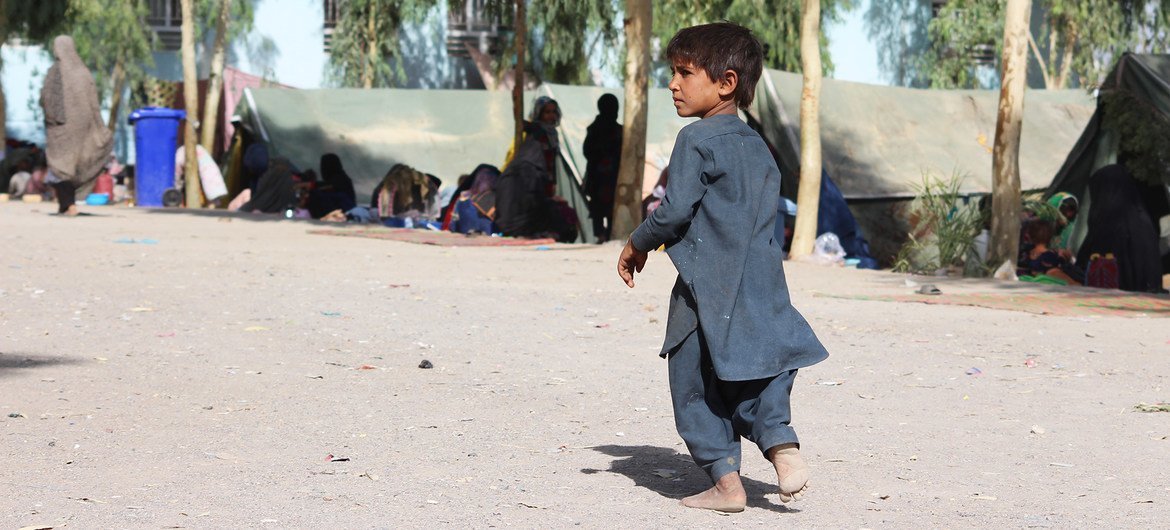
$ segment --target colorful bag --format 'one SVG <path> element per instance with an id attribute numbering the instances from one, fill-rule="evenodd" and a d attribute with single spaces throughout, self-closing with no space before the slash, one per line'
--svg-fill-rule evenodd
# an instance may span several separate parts
<path id="1" fill-rule="evenodd" d="M 1110 289 L 1119 289 L 1119 270 L 1116 258 L 1112 253 L 1108 253 L 1103 257 L 1099 254 L 1093 254 L 1086 269 L 1086 280 L 1085 285 L 1091 287 Z"/>

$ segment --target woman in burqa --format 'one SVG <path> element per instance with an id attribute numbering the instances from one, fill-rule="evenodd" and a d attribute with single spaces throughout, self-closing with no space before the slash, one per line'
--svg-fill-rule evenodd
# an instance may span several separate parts
<path id="1" fill-rule="evenodd" d="M 242 205 L 240 210 L 245 212 L 282 213 L 296 205 L 295 182 L 294 178 L 295 168 L 287 158 L 281 157 L 272 157 L 269 167 L 259 179 L 249 201 Z"/>
<path id="2" fill-rule="evenodd" d="M 1093 255 L 1105 256 L 1111 252 L 1116 259 L 1118 271 L 1118 285 L 1121 290 L 1139 292 L 1163 292 L 1158 235 L 1144 203 L 1138 183 L 1123 165 L 1110 165 L 1100 169 L 1091 176 L 1089 183 L 1088 232 L 1078 251 L 1077 264 L 1087 268 Z"/>
<path id="3" fill-rule="evenodd" d="M 615 95 L 605 94 L 598 99 L 597 104 L 599 113 L 593 123 L 588 126 L 582 150 L 587 162 L 585 179 L 583 187 L 589 198 L 590 217 L 593 221 L 593 229 L 599 244 L 609 240 L 612 223 L 612 215 L 622 146 L 623 126 L 617 122 L 619 103 Z"/>
<path id="4" fill-rule="evenodd" d="M 55 187 L 60 214 L 77 215 L 76 198 L 88 196 L 98 175 L 111 155 L 113 143 L 112 133 L 102 119 L 94 78 L 76 52 L 72 37 L 62 35 L 55 38 L 53 44 L 54 63 L 47 72 L 41 94 L 41 100 L 46 132 L 46 151 L 49 174 L 46 180 Z"/>
<path id="5" fill-rule="evenodd" d="M 545 164 L 543 143 L 534 134 L 528 134 L 510 163 L 495 183 L 496 226 L 504 235 L 512 237 L 532 238 L 548 236 L 554 237 L 559 241 L 572 241 L 576 236 L 576 230 L 562 218 L 554 201 L 547 193 L 550 178 Z"/>
<path id="6" fill-rule="evenodd" d="M 333 211 L 340 209 L 343 213 L 353 209 L 356 205 L 356 196 L 352 180 L 345 171 L 339 156 L 333 153 L 328 153 L 321 156 L 319 166 L 323 182 L 310 194 L 308 208 L 313 218 L 319 219 Z"/>

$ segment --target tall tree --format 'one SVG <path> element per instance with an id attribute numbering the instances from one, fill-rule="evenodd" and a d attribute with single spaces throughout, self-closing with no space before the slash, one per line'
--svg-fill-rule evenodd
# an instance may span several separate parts
<path id="1" fill-rule="evenodd" d="M 525 82 L 525 63 L 527 36 L 527 25 L 526 0 L 515 0 L 514 29 L 514 39 L 515 61 L 512 94 L 514 128 L 513 149 L 518 149 L 523 139 L 524 121 L 524 102 L 523 93 Z"/>
<path id="2" fill-rule="evenodd" d="M 145 75 L 145 69 L 153 66 L 153 52 L 155 45 L 155 36 L 145 21 L 150 9 L 144 0 L 70 0 L 67 15 L 67 25 L 76 45 L 78 53 L 89 68 L 94 72 L 101 100 L 109 96 L 110 108 L 107 125 L 113 131 L 117 124 L 123 96 L 127 86 Z"/>
<path id="3" fill-rule="evenodd" d="M 46 42 L 60 29 L 68 7 L 68 0 L 41 0 L 37 1 L 21 0 L 0 0 L 0 47 L 11 38 L 17 37 L 35 42 Z M 6 144 L 6 96 L 0 83 L 0 151 Z M 0 73 L 4 65 L 0 59 Z"/>
<path id="4" fill-rule="evenodd" d="M 822 160 L 819 121 L 819 102 L 822 72 L 819 42 L 820 28 L 820 0 L 802 0 L 802 17 L 800 29 L 803 82 L 801 98 L 800 130 L 801 134 L 800 175 L 797 199 L 798 208 L 792 243 L 790 249 L 794 257 L 806 256 L 813 252 L 816 235 Z"/>
<path id="5" fill-rule="evenodd" d="M 197 118 L 198 102 L 198 84 L 195 53 L 195 17 L 194 0 L 181 0 L 181 50 L 183 77 L 184 99 L 187 116 L 185 121 L 184 140 L 185 163 L 183 172 L 185 180 L 185 200 L 187 208 L 198 208 L 202 206 L 201 184 L 198 172 L 196 149 L 196 132 L 194 124 Z"/>
<path id="6" fill-rule="evenodd" d="M 742 25 L 752 30 L 765 45 L 766 51 L 765 63 L 767 67 L 800 73 L 802 66 L 802 39 L 800 34 L 805 6 L 804 0 L 714 0 L 703 2 L 696 2 L 692 0 L 660 0 L 654 2 L 654 36 L 662 42 L 667 42 L 679 29 L 700 24 L 725 20 Z M 839 20 L 841 13 L 853 7 L 853 0 L 821 0 L 820 22 Z M 821 64 L 825 74 L 832 74 L 833 64 L 829 53 L 827 36 L 822 34 L 817 37 L 822 59 Z"/>
<path id="7" fill-rule="evenodd" d="M 404 22 L 422 20 L 438 0 L 341 0 L 338 17 L 330 53 L 331 77 L 340 85 L 346 87 L 372 88 L 397 86 L 405 79 L 399 51 L 399 31 Z"/>
<path id="8" fill-rule="evenodd" d="M 213 49 L 210 65 L 208 89 L 205 96 L 200 145 L 209 153 L 213 153 L 219 106 L 220 94 L 222 87 L 225 52 L 228 33 L 227 28 L 231 11 L 233 0 L 215 0 L 214 5 L 218 8 L 215 17 L 213 43 Z"/>
<path id="9" fill-rule="evenodd" d="M 1006 261 L 1014 263 L 1018 252 L 1020 225 L 1020 215 L 1022 207 L 1019 171 L 1019 145 L 1022 126 L 1027 69 L 1028 38 L 1032 0 L 1008 0 L 1006 7 L 1003 41 L 1003 80 L 1000 94 L 993 154 L 993 180 L 991 235 L 988 261 L 995 266 Z"/>
<path id="10" fill-rule="evenodd" d="M 1027 34 L 1029 49 L 1045 88 L 1057 89 L 1075 86 L 1094 86 L 1107 74 L 1113 63 L 1123 52 L 1165 53 L 1170 50 L 1170 0 L 1037 0 L 1038 11 L 1043 17 Z M 949 0 L 929 25 L 931 47 L 923 63 L 934 88 L 985 88 L 997 84 L 977 74 L 977 57 L 995 61 L 1001 54 L 1006 0 Z"/>
<path id="11" fill-rule="evenodd" d="M 648 89 L 650 58 L 650 41 L 653 19 L 653 13 L 649 0 L 627 0 L 625 26 L 627 56 L 626 60 L 624 121 L 622 145 L 614 207 L 611 237 L 619 240 L 628 237 L 641 221 L 642 184 L 644 177 L 648 104 Z"/>

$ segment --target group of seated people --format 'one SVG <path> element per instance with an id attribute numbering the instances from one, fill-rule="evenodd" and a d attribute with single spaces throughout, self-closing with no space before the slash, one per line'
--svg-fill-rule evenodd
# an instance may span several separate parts
<path id="1" fill-rule="evenodd" d="M 285 157 L 270 157 L 266 146 L 260 142 L 245 149 L 241 167 L 246 187 L 229 205 L 228 210 L 265 213 L 282 213 L 289 217 L 341 222 L 376 223 L 394 227 L 411 227 L 449 230 L 465 234 L 495 234 L 525 238 L 550 238 L 562 242 L 573 242 L 578 236 L 577 212 L 556 192 L 556 166 L 559 162 L 555 129 L 560 113 L 552 101 L 548 124 L 541 120 L 526 123 L 524 139 L 515 149 L 503 172 L 490 164 L 480 164 L 471 173 L 461 176 L 455 189 L 440 193 L 441 179 L 403 164 L 394 164 L 375 188 L 367 206 L 358 203 L 352 180 L 346 172 L 339 156 L 330 152 L 320 157 L 319 171 L 298 169 Z"/>
<path id="2" fill-rule="evenodd" d="M 1139 184 L 1123 165 L 1109 165 L 1095 172 L 1089 180 L 1090 202 L 1086 236 L 1074 252 L 1073 243 L 1074 222 L 1078 217 L 1079 201 L 1069 193 L 1057 193 L 1048 200 L 1049 212 L 1058 211 L 1059 215 L 1043 212 L 1027 212 L 1023 223 L 1017 273 L 1022 280 L 1067 285 L 1081 285 L 1138 292 L 1165 293 L 1162 274 L 1166 273 L 1165 240 L 1149 211 Z"/>

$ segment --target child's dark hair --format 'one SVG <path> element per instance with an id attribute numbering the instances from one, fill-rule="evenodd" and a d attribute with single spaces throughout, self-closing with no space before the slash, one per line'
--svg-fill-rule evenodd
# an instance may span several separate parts
<path id="1" fill-rule="evenodd" d="M 712 80 L 720 80 L 726 70 L 733 70 L 738 76 L 738 84 L 734 96 L 739 108 L 747 109 L 753 100 L 756 86 L 762 74 L 763 47 L 748 28 L 727 22 L 721 22 L 695 26 L 683 29 L 676 33 L 667 46 L 665 56 L 670 61 L 685 61 L 704 70 Z"/>
<path id="2" fill-rule="evenodd" d="M 1052 222 L 1037 218 L 1028 221 L 1024 227 L 1025 233 L 1029 242 L 1035 245 L 1041 244 L 1048 245 L 1056 234 Z"/>

